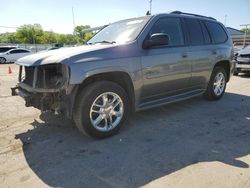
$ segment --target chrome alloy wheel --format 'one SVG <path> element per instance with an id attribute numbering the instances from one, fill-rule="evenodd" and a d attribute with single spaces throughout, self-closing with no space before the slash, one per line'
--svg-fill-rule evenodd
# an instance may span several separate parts
<path id="1" fill-rule="evenodd" d="M 6 59 L 2 57 L 0 57 L 0 64 L 6 63 Z"/>
<path id="2" fill-rule="evenodd" d="M 213 86 L 214 92 L 215 95 L 218 96 L 219 96 L 224 92 L 225 86 L 226 83 L 224 74 L 221 72 L 219 72 L 215 77 Z"/>
<path id="3" fill-rule="evenodd" d="M 90 120 L 92 124 L 97 130 L 105 132 L 111 131 L 113 129 L 121 122 L 124 112 L 124 105 L 122 100 L 116 93 L 110 92 L 105 92 L 97 97 L 93 103 L 90 110 Z"/>

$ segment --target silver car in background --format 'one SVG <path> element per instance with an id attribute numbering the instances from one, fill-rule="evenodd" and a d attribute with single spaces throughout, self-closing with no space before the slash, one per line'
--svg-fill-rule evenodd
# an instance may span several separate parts
<path id="1" fill-rule="evenodd" d="M 235 68 L 234 75 L 238 75 L 240 73 L 245 73 L 250 72 L 250 45 L 248 45 L 237 53 L 235 59 L 235 64 L 236 62 Z"/>

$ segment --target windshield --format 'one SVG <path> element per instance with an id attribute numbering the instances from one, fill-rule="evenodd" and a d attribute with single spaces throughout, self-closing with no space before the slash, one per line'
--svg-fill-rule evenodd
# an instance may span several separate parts
<path id="1" fill-rule="evenodd" d="M 96 34 L 93 38 L 88 41 L 88 44 L 104 43 L 108 43 L 113 44 L 113 43 L 122 44 L 135 40 L 139 34 L 151 17 L 143 17 L 141 18 L 126 20 L 114 23 L 110 25 L 109 25 Z"/>

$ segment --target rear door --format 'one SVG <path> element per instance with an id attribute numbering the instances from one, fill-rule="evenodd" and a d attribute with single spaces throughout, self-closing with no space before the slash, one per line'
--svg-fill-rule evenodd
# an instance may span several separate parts
<path id="1" fill-rule="evenodd" d="M 187 52 L 190 62 L 191 60 L 192 77 L 190 81 L 190 87 L 194 90 L 201 89 L 205 89 L 211 72 L 211 67 L 217 52 L 212 43 L 211 37 L 210 36 L 207 30 L 205 25 L 200 20 L 193 18 L 184 18 L 185 27 L 187 31 L 188 35 L 188 41 L 189 45 L 188 52 Z"/>
<path id="2" fill-rule="evenodd" d="M 142 102 L 146 102 L 163 98 L 183 93 L 184 90 L 188 88 L 188 84 L 191 77 L 191 65 L 187 58 L 187 48 L 185 45 L 184 35 L 183 35 L 181 19 L 173 17 L 164 17 L 156 21 L 148 34 L 149 38 L 152 34 L 159 33 L 164 33 L 168 35 L 170 40 L 168 46 L 155 47 L 143 51 L 142 59 L 142 63 L 143 77 L 144 84 L 142 92 Z"/>

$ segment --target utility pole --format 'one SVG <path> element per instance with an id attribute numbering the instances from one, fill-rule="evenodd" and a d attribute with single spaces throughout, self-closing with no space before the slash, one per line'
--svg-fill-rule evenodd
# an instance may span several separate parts
<path id="1" fill-rule="evenodd" d="M 245 48 L 246 43 L 246 39 L 248 30 L 248 26 L 250 26 L 250 24 L 241 24 L 243 25 L 239 25 L 245 27 L 245 32 L 243 45 Z"/>
<path id="2" fill-rule="evenodd" d="M 72 5 L 72 12 L 73 26 L 73 36 L 75 33 L 74 32 L 75 26 L 75 22 L 74 9 Z"/>

